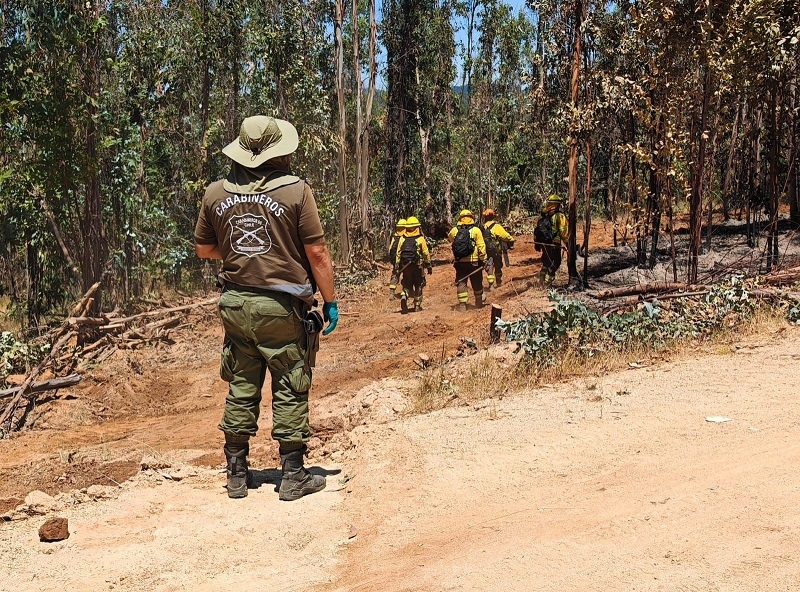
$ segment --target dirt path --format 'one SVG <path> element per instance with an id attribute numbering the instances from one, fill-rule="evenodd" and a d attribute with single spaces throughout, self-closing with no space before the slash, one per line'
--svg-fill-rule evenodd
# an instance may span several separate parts
<path id="1" fill-rule="evenodd" d="M 277 502 L 276 446 L 264 434 L 253 440 L 252 457 L 260 486 L 242 501 L 225 496 L 220 434 L 216 428 L 226 389 L 217 376 L 220 330 L 214 319 L 198 319 L 190 337 L 162 350 L 123 352 L 92 374 L 70 397 L 41 407 L 34 415 L 34 429 L 0 443 L 0 513 L 14 507 L 34 488 L 58 496 L 37 516 L 0 524 L 0 590 L 58 590 L 207 591 L 256 586 L 274 591 L 609 590 L 795 590 L 800 579 L 797 504 L 800 437 L 797 393 L 800 328 L 790 329 L 778 344 L 772 335 L 746 338 L 739 348 L 693 359 L 593 377 L 421 416 L 403 415 L 416 353 L 452 355 L 465 335 L 484 345 L 489 311 L 456 312 L 452 273 L 441 248 L 422 312 L 402 316 L 378 280 L 361 299 L 342 298 L 342 326 L 322 344 L 312 397 L 312 420 L 318 433 L 311 465 L 329 478 L 326 491 L 290 504 Z M 491 297 L 511 316 L 548 306 L 542 292 L 527 287 L 539 264 L 521 254 L 532 251 L 525 243 L 513 253 L 507 283 Z M 52 514 L 69 518 L 72 536 L 62 543 L 39 544 L 36 529 Z M 730 417 L 726 423 L 707 422 L 706 416 Z M 154 469 L 139 470 L 143 455 Z"/>
<path id="2" fill-rule="evenodd" d="M 103 366 L 91 371 L 80 386 L 63 392 L 67 399 L 45 407 L 31 417 L 34 428 L 0 444 L 0 513 L 6 509 L 3 498 L 18 498 L 34 488 L 53 493 L 97 482 L 104 485 L 130 477 L 139 467 L 126 461 L 149 451 L 160 453 L 178 449 L 205 449 L 209 456 L 202 461 L 222 462 L 221 433 L 216 429 L 222 410 L 227 386 L 218 377 L 221 326 L 213 316 L 195 319 L 196 325 L 172 346 L 158 350 L 121 350 Z M 360 389 L 385 377 L 404 377 L 417 368 L 412 360 L 420 351 L 436 359 L 444 352 L 449 356 L 457 350 L 462 336 L 471 336 L 481 345 L 488 341 L 489 307 L 458 314 L 452 267 L 448 261 L 449 246 L 440 246 L 434 253 L 435 272 L 429 277 L 424 310 L 401 316 L 399 302 L 388 300 L 388 271 L 355 295 L 341 298 L 342 319 L 337 330 L 322 340 L 311 396 L 312 426 L 323 438 L 342 429 L 340 416 Z M 506 271 L 505 285 L 491 295 L 491 301 L 506 305 L 506 316 L 512 317 L 549 306 L 543 291 L 530 289 L 529 282 L 540 266 L 530 257 L 515 255 L 534 251 L 525 236 L 511 255 L 513 266 Z M 276 450 L 268 436 L 271 415 L 266 405 L 260 423 L 266 436 L 255 441 L 256 460 L 265 462 L 277 459 Z M 73 454 L 83 461 L 74 467 L 58 462 L 60 453 Z M 109 457 L 124 459 L 118 466 L 107 467 Z"/>

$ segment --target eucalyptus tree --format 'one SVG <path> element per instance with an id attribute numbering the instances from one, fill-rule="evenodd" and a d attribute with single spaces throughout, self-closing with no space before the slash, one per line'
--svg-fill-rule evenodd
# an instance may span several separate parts
<path id="1" fill-rule="evenodd" d="M 430 224 L 441 218 L 433 193 L 431 138 L 437 126 L 447 120 L 441 107 L 450 99 L 455 72 L 453 64 L 454 48 L 452 21 L 453 7 L 450 0 L 384 0 L 382 37 L 386 51 L 387 88 L 385 122 L 384 188 L 383 195 L 384 206 L 393 214 L 405 214 L 424 209 Z"/>

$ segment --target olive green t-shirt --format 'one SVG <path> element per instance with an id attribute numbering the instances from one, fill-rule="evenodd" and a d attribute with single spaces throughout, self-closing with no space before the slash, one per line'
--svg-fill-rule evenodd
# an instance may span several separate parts
<path id="1" fill-rule="evenodd" d="M 221 180 L 209 185 L 202 200 L 194 237 L 197 244 L 218 246 L 223 259 L 220 278 L 226 282 L 240 285 L 289 293 L 308 303 L 312 302 L 316 287 L 310 265 L 303 246 L 324 242 L 324 235 L 313 193 L 306 183 L 300 180 L 257 194 L 234 194 L 225 190 Z"/>

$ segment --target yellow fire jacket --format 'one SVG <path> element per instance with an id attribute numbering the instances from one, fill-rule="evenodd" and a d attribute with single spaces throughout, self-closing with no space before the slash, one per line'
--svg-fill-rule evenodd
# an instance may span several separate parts
<path id="1" fill-rule="evenodd" d="M 453 242 L 460 226 L 473 226 L 470 230 L 470 235 L 476 245 L 471 255 L 460 259 L 457 261 L 466 262 L 478 262 L 482 263 L 487 259 L 486 247 L 481 230 L 472 224 L 458 224 L 456 227 L 452 228 L 448 235 L 448 239 L 451 244 Z"/>
<path id="2" fill-rule="evenodd" d="M 510 246 L 514 246 L 515 238 L 511 235 L 498 223 L 493 220 L 484 223 L 484 228 L 487 229 L 498 243 L 498 246 L 501 246 L 501 243 L 506 243 Z"/>
<path id="3" fill-rule="evenodd" d="M 416 248 L 419 261 L 418 265 L 422 267 L 427 267 L 431 265 L 430 252 L 425 239 L 421 234 L 409 236 L 407 231 L 406 236 L 400 239 L 397 248 L 395 259 L 395 266 L 397 270 L 402 269 L 403 265 L 401 263 L 401 253 L 404 241 L 408 238 L 413 238 L 416 242 Z"/>

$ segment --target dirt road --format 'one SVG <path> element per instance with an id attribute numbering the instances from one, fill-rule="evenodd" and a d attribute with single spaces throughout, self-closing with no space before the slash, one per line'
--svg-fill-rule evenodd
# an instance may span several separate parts
<path id="1" fill-rule="evenodd" d="M 551 591 L 796 590 L 800 575 L 797 502 L 800 489 L 797 385 L 800 381 L 800 329 L 788 329 L 776 343 L 774 334 L 744 338 L 737 348 L 718 347 L 718 353 L 598 376 L 417 416 L 403 413 L 416 352 L 455 351 L 460 336 L 483 332 L 484 312 L 459 315 L 453 310 L 449 268 L 435 272 L 426 311 L 401 317 L 378 285 L 366 305 L 344 302 L 345 322 L 322 353 L 313 411 L 320 436 L 311 465 L 329 477 L 326 491 L 292 503 L 277 502 L 274 446 L 260 435 L 252 449 L 259 485 L 244 501 L 225 497 L 219 434 L 216 429 L 225 389 L 216 377 L 218 327 L 198 322 L 194 340 L 159 352 L 135 352 L 98 371 L 73 400 L 61 401 L 37 417 L 36 429 L 0 444 L 1 499 L 21 498 L 32 489 L 60 492 L 44 514 L 0 524 L 0 590 L 56 590 L 209 591 L 256 587 L 276 591 Z M 543 306 L 543 297 L 519 278 L 494 295 L 509 308 Z M 72 534 L 65 542 L 40 544 L 36 529 L 51 515 L 68 517 Z M 533 272 L 533 262 L 520 261 L 510 270 L 521 279 Z M 705 420 L 714 415 L 731 419 L 720 424 Z M 107 486 L 74 491 L 93 482 Z M 139 472 L 142 455 L 151 469 Z"/>

